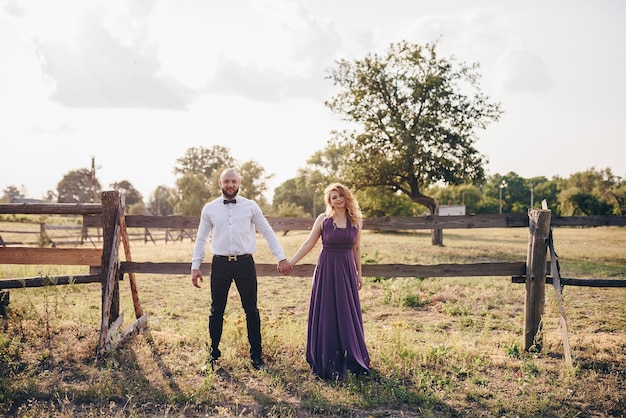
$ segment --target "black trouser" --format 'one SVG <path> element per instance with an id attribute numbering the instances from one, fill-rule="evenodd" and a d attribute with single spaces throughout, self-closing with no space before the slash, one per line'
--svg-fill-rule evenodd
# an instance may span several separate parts
<path id="1" fill-rule="evenodd" d="M 211 356 L 216 359 L 221 355 L 219 348 L 223 327 L 223 319 L 230 287 L 233 279 L 235 283 L 241 298 L 241 303 L 246 315 L 248 338 L 250 346 L 250 354 L 252 359 L 260 359 L 262 354 L 261 341 L 260 317 L 257 305 L 257 278 L 254 260 L 251 256 L 232 261 L 222 257 L 214 256 L 212 260 L 211 283 L 211 313 L 209 319 L 209 332 L 211 340 Z"/>

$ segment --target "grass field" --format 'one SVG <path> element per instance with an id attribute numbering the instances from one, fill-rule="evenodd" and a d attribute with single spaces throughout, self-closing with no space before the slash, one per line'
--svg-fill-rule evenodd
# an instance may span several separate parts
<path id="1" fill-rule="evenodd" d="M 259 306 L 261 310 L 265 357 L 270 369 L 267 373 L 256 372 L 249 364 L 244 314 L 233 286 L 225 320 L 222 369 L 202 374 L 207 357 L 209 288 L 194 289 L 188 276 L 137 275 L 139 296 L 143 311 L 149 315 L 148 329 L 99 362 L 94 357 L 101 317 L 101 285 L 77 285 L 11 290 L 8 317 L 0 321 L 0 415 L 27 417 L 51 416 L 124 417 L 168 416 L 281 417 L 341 416 L 356 417 L 478 416 L 483 417 L 575 417 L 624 416 L 626 401 L 626 288 L 564 287 L 564 304 L 574 365 L 565 365 L 555 290 L 547 286 L 540 352 L 523 352 L 524 285 L 511 283 L 511 277 L 406 278 L 367 278 L 361 296 L 366 339 L 372 361 L 372 376 L 330 383 L 310 375 L 304 356 L 310 278 L 286 277 L 259 277 Z M 427 264 L 526 260 L 528 233 L 527 229 L 444 230 L 444 247 L 431 247 L 429 232 L 393 233 L 364 232 L 362 247 L 363 263 L 406 263 Z M 553 232 L 563 278 L 626 278 L 626 228 L 559 228 Z M 189 261 L 193 243 L 188 241 L 167 244 L 131 243 L 133 261 Z M 0 266 L 0 278 L 86 273 L 86 267 Z M 128 324 L 135 318 L 127 279 L 121 284 L 121 306 Z M 307 233 L 292 232 L 279 237 L 288 255 L 293 254 Z M 262 239 L 254 259 L 260 263 L 274 263 Z M 315 250 L 301 262 L 314 263 Z"/>

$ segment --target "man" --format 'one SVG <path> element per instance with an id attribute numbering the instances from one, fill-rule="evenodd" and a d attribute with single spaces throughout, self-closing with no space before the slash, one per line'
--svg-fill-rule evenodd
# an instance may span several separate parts
<path id="1" fill-rule="evenodd" d="M 278 271 L 284 274 L 289 274 L 291 270 L 283 249 L 270 225 L 257 203 L 238 195 L 241 178 L 238 172 L 230 167 L 221 173 L 219 183 L 223 196 L 210 202 L 203 207 L 192 257 L 191 276 L 193 285 L 198 288 L 203 280 L 200 267 L 204 258 L 209 235 L 211 235 L 211 251 L 213 255 L 210 282 L 212 300 L 209 321 L 209 333 L 211 341 L 210 363 L 212 368 L 221 355 L 219 348 L 223 325 L 223 317 L 227 302 L 228 293 L 233 280 L 237 287 L 246 316 L 248 336 L 252 366 L 258 370 L 268 370 L 262 356 L 260 317 L 257 305 L 257 278 L 254 260 L 252 255 L 256 249 L 256 229 L 261 233 L 278 262 Z"/>

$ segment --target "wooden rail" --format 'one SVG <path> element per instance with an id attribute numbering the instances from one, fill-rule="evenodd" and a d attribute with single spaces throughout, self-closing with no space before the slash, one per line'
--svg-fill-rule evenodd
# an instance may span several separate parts
<path id="1" fill-rule="evenodd" d="M 0 264 L 14 264 L 37 265 L 41 264 L 56 265 L 75 265 L 100 266 L 102 262 L 102 249 L 54 248 L 16 247 L 0 247 Z M 0 278 L 0 289 L 2 280 Z"/>
<path id="2" fill-rule="evenodd" d="M 495 263 L 449 264 L 422 265 L 410 264 L 363 264 L 363 277 L 420 277 L 497 276 L 523 276 L 526 272 L 526 262 L 500 262 Z M 129 273 L 146 273 L 153 274 L 190 275 L 190 263 L 170 262 L 153 263 L 149 262 L 122 262 L 120 272 L 124 274 Z M 301 264 L 294 266 L 291 276 L 299 277 L 310 277 L 314 272 L 315 264 Z M 275 264 L 256 264 L 257 274 L 261 276 L 283 276 L 278 272 Z M 211 263 L 202 263 L 201 270 L 205 275 L 211 271 Z"/>
<path id="3" fill-rule="evenodd" d="M 399 231 L 406 230 L 455 229 L 529 227 L 529 221 L 528 214 L 481 214 L 477 215 L 447 216 L 397 217 L 377 217 L 364 219 L 363 230 Z M 161 216 L 127 215 L 125 218 L 127 227 L 189 229 L 197 229 L 199 222 L 199 217 L 180 216 Z M 626 216 L 584 216 L 558 217 L 551 217 L 550 225 L 554 227 L 575 226 L 626 226 Z M 314 222 L 314 218 L 266 217 L 275 231 L 310 230 Z M 88 215 L 83 217 L 83 227 L 103 227 L 101 217 Z M 0 205 L 0 213 L 2 213 L 2 205 Z"/>
<path id="4" fill-rule="evenodd" d="M 15 289 L 35 287 L 40 287 L 58 285 L 101 283 L 101 275 L 99 274 L 79 275 L 71 275 L 48 277 L 38 277 L 14 279 L 4 279 L 0 280 L 1 285 L 0 289 Z"/>
<path id="5" fill-rule="evenodd" d="M 8 204 L 0 204 L 0 214 L 58 214 L 81 215 L 97 215 L 102 214 L 102 205 L 98 204 L 82 203 L 53 203 L 49 204 L 27 203 L 10 203 Z"/>
<path id="6" fill-rule="evenodd" d="M 499 263 L 445 264 L 429 265 L 387 264 L 363 264 L 363 277 L 459 277 L 514 276 L 523 278 L 526 271 L 526 262 L 501 262 Z M 0 289 L 9 289 L 46 286 L 52 285 L 99 282 L 100 268 L 93 268 L 91 275 L 79 276 L 59 276 L 52 278 L 32 278 L 4 279 L 0 280 Z M 157 274 L 180 275 L 189 277 L 191 264 L 178 262 L 128 262 L 121 262 L 119 271 L 120 275 L 141 273 L 146 274 Z M 255 264 L 258 276 L 283 277 L 278 271 L 275 264 Z M 315 268 L 315 264 L 299 264 L 294 267 L 291 276 L 298 277 L 311 277 Z M 210 274 L 211 268 L 211 263 L 203 263 L 200 270 L 206 275 Z"/>
<path id="7" fill-rule="evenodd" d="M 568 278 L 560 277 L 560 284 L 563 286 L 568 285 L 573 286 L 586 287 L 621 288 L 626 287 L 626 280 L 622 279 L 608 279 L 586 278 Z M 526 283 L 526 276 L 512 276 L 512 282 L 521 284 Z M 546 280 L 546 284 L 553 284 L 553 277 L 547 275 Z"/>

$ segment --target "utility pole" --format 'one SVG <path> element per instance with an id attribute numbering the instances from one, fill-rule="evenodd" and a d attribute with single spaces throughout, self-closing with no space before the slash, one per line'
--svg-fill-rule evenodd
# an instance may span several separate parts
<path id="1" fill-rule="evenodd" d="M 502 214 L 502 194 L 503 188 L 507 187 L 507 184 L 505 180 L 502 180 L 501 184 L 499 186 L 499 213 Z"/>
<path id="2" fill-rule="evenodd" d="M 90 182 L 90 193 L 91 203 L 95 203 L 97 199 L 96 192 L 96 170 L 102 167 L 98 166 L 96 168 L 95 161 L 95 156 L 91 156 L 91 161 Z"/>

